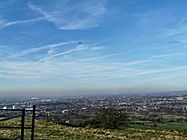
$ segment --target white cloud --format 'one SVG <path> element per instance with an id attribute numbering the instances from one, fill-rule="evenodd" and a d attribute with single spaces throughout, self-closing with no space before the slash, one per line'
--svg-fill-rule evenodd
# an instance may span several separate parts
<path id="1" fill-rule="evenodd" d="M 84 50 L 82 49 L 77 48 L 80 46 L 76 46 L 76 47 L 70 50 L 63 52 L 54 54 L 50 54 L 46 57 L 43 58 L 38 61 L 41 62 L 52 59 L 53 58 L 58 57 L 64 55 L 69 54 L 73 52 L 80 51 Z"/>
<path id="2" fill-rule="evenodd" d="M 15 54 L 8 57 L 6 58 L 24 57 L 22 56 L 28 55 L 32 53 L 34 53 L 44 50 L 48 50 L 54 48 L 61 47 L 65 45 L 76 43 L 78 42 L 74 41 L 71 41 L 69 42 L 62 42 L 51 44 L 46 45 L 38 47 L 32 48 L 27 49 Z"/>
<path id="3" fill-rule="evenodd" d="M 79 61 L 75 60 L 75 61 L 72 60 L 70 65 L 69 61 L 62 61 L 62 59 L 50 59 L 50 61 L 36 62 L 38 61 L 0 61 L 0 78 L 3 79 L 26 80 L 35 80 L 33 81 L 42 80 L 48 80 L 53 79 L 65 81 L 76 81 L 80 83 L 83 82 L 87 82 L 89 81 L 93 83 L 93 82 L 98 81 L 106 81 L 114 79 L 129 78 L 145 76 L 151 75 L 152 76 L 165 73 L 171 72 L 174 74 L 180 73 L 182 71 L 187 71 L 187 66 L 169 67 L 160 68 L 162 67 L 155 68 L 149 69 L 151 68 L 138 68 L 135 66 L 147 63 L 146 61 L 140 61 L 136 60 L 135 62 L 131 61 L 132 62 L 119 62 L 102 60 L 102 59 L 103 58 L 98 58 L 100 59 L 103 61 L 94 61 L 96 60 L 88 61 Z M 154 62 L 150 60 L 150 64 Z"/>
<path id="4" fill-rule="evenodd" d="M 104 43 L 111 39 L 112 38 L 107 38 L 105 39 L 104 39 L 100 41 L 93 43 L 94 44 L 89 43 L 85 43 L 77 45 L 73 48 L 71 49 L 69 49 L 66 51 L 55 53 L 55 52 L 54 50 L 50 50 L 49 49 L 48 54 L 49 55 L 45 56 L 38 61 L 40 62 L 52 59 L 53 58 L 67 55 L 68 54 L 75 53 L 73 52 L 78 52 L 87 51 L 85 50 L 92 51 L 96 49 L 93 49 L 99 47 L 97 46 Z M 79 41 L 73 41 L 77 43 Z M 50 53 L 51 52 L 53 53 Z"/>
<path id="5" fill-rule="evenodd" d="M 9 21 L 1 20 L 0 23 L 0 29 L 1 29 L 11 26 L 19 24 L 23 24 L 36 22 L 44 20 L 44 18 L 42 17 L 37 17 L 39 18 L 29 19 L 23 20 Z"/>
<path id="6" fill-rule="evenodd" d="M 53 5 L 48 6 L 44 6 L 36 5 L 32 3 L 28 3 L 29 7 L 33 10 L 39 13 L 44 16 L 44 17 L 48 22 L 52 22 L 58 29 L 65 30 L 87 29 L 91 28 L 96 27 L 100 24 L 102 18 L 109 12 L 106 8 L 106 0 L 104 1 L 95 0 L 91 1 L 77 1 L 77 2 L 69 0 L 65 2 L 63 1 L 59 1 Z"/>
<path id="7" fill-rule="evenodd" d="M 92 48 L 99 47 L 103 43 L 104 43 L 110 39 L 105 39 L 94 43 L 78 43 L 78 41 L 74 41 L 60 42 L 52 44 L 45 45 L 40 47 L 35 47 L 28 49 L 22 51 L 14 55 L 9 56 L 9 58 L 14 57 L 14 60 L 10 59 L 0 60 L 0 79 L 18 80 L 33 81 L 50 81 L 51 79 L 56 81 L 59 80 L 59 83 L 67 83 L 65 82 L 74 83 L 92 83 L 101 81 L 105 81 L 107 85 L 107 83 L 114 80 L 118 80 L 123 79 L 124 82 L 126 78 L 127 79 L 140 78 L 142 77 L 142 81 L 146 80 L 145 76 L 153 76 L 160 75 L 171 72 L 174 75 L 182 71 L 186 71 L 187 67 L 184 65 L 179 65 L 173 68 L 171 65 L 167 65 L 167 61 L 163 61 L 166 59 L 178 59 L 186 56 L 186 52 L 178 53 L 162 54 L 141 58 L 143 59 L 138 58 L 131 60 L 124 60 L 135 53 L 130 51 L 114 53 L 104 53 L 94 50 L 93 52 Z M 29 54 L 33 56 L 37 54 L 39 51 L 43 58 L 39 61 L 37 61 L 38 59 L 23 60 L 19 58 L 29 57 Z M 155 63 L 166 64 L 165 66 L 159 65 L 153 66 Z M 64 56 L 66 55 L 70 55 L 70 57 L 65 59 Z M 62 45 L 65 48 L 61 48 Z M 125 56 L 124 58 L 121 56 Z M 135 83 L 139 81 L 137 80 Z"/>

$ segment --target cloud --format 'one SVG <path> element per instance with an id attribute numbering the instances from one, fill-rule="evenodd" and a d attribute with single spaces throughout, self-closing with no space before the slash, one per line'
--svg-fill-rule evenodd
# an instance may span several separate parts
<path id="1" fill-rule="evenodd" d="M 159 55 L 145 56 L 142 58 L 136 57 L 132 59 L 126 60 L 129 56 L 136 56 L 133 51 L 123 51 L 115 53 L 107 52 L 107 48 L 104 43 L 110 40 L 112 38 L 107 38 L 100 41 L 94 42 L 93 43 L 90 41 L 79 43 L 79 41 L 64 41 L 51 44 L 44 45 L 39 47 L 35 47 L 27 49 L 13 55 L 7 56 L 7 58 L 15 58 L 11 59 L 0 60 L 0 79 L 12 80 L 37 81 L 43 82 L 58 81 L 59 84 L 64 83 L 68 83 L 69 85 L 76 84 L 87 84 L 100 83 L 104 82 L 107 86 L 111 83 L 117 87 L 117 83 L 122 84 L 129 80 L 129 81 L 134 78 L 138 78 L 135 83 L 151 79 L 150 77 L 162 76 L 163 74 L 170 73 L 174 75 L 181 72 L 181 71 L 186 72 L 187 67 L 183 64 L 173 67 L 172 65 L 168 65 L 166 60 L 177 60 L 181 58 L 186 56 L 186 52 L 174 53 L 163 53 Z M 38 54 L 39 51 L 41 56 L 39 59 L 19 59 L 22 58 L 30 58 Z M 105 52 L 98 50 L 92 49 L 100 46 L 104 47 Z M 65 57 L 63 57 L 67 55 L 71 57 L 65 58 Z M 120 79 L 124 82 L 119 83 Z M 159 63 L 159 66 L 154 64 Z M 113 81 L 119 81 L 116 83 Z M 7 46 L 2 46 L 5 48 Z"/>
<path id="2" fill-rule="evenodd" d="M 53 54 L 49 53 L 48 52 L 48 56 L 43 58 L 38 61 L 41 62 L 52 59 L 53 58 L 68 54 L 75 52 L 87 50 L 89 48 L 87 46 L 83 45 L 77 45 L 76 47 L 67 51 L 59 53 L 54 53 L 56 54 L 52 53 Z"/>
<path id="3" fill-rule="evenodd" d="M 23 20 L 9 21 L 1 20 L 0 23 L 0 29 L 1 29 L 11 26 L 21 24 L 31 23 L 41 21 L 45 19 L 42 17 L 37 17 L 39 18 L 29 19 Z"/>
<path id="4" fill-rule="evenodd" d="M 54 50 L 50 50 L 48 51 L 48 55 L 43 58 L 38 61 L 41 62 L 52 59 L 53 58 L 68 55 L 66 54 L 70 54 L 76 52 L 80 52 L 88 50 L 88 51 L 92 51 L 94 50 L 95 52 L 95 49 L 92 48 L 97 48 L 98 46 L 99 45 L 104 43 L 110 40 L 111 40 L 111 38 L 107 38 L 105 39 L 104 39 L 100 41 L 93 43 L 94 44 L 89 43 L 85 44 L 87 43 L 80 44 L 75 46 L 74 48 L 70 49 L 69 49 L 66 51 L 55 53 L 55 52 Z M 78 42 L 77 40 L 76 43 Z M 50 53 L 51 52 L 53 53 Z"/>
<path id="5" fill-rule="evenodd" d="M 1 61 L 0 64 L 0 78 L 3 79 L 21 80 L 31 80 L 35 81 L 43 79 L 50 78 L 50 74 L 53 77 L 54 77 L 54 73 L 53 76 L 51 74 L 53 68 L 48 67 L 48 65 L 44 64 L 39 64 L 35 62 L 31 61 L 22 62 L 20 61 Z"/>
<path id="6" fill-rule="evenodd" d="M 151 82 L 155 81 L 153 82 L 158 81 L 166 81 L 167 83 L 167 80 L 173 81 L 171 80 L 176 80 L 176 78 L 183 77 L 187 75 L 186 72 L 187 70 L 186 69 L 184 70 L 181 69 L 181 73 L 175 73 L 175 75 L 166 75 L 168 74 L 161 76 L 153 76 L 153 78 L 151 78 L 143 80 L 143 82 Z"/>
<path id="7" fill-rule="evenodd" d="M 173 12 L 170 8 L 166 7 L 161 7 L 154 9 L 154 8 L 148 11 L 140 12 L 136 14 L 135 13 L 136 21 L 139 25 L 138 28 L 139 28 L 145 32 L 147 36 L 150 36 L 150 40 L 157 40 L 161 42 L 166 42 L 165 45 L 168 45 L 169 48 L 171 48 L 174 46 L 170 43 L 173 42 L 177 43 L 175 45 L 175 46 L 180 44 L 181 46 L 185 44 L 186 46 L 187 42 L 186 40 L 187 30 L 187 18 L 182 14 L 178 11 L 173 10 Z"/>
<path id="8" fill-rule="evenodd" d="M 146 80 L 151 78 L 145 78 L 145 76 L 150 76 L 155 77 L 164 74 L 172 73 L 173 76 L 181 72 L 184 73 L 187 71 L 187 67 L 185 66 L 167 67 L 169 66 L 163 67 L 152 68 L 140 67 L 136 67 L 143 64 L 148 63 L 147 60 L 143 61 L 143 60 L 138 62 L 138 60 L 126 62 L 120 61 L 122 62 L 117 62 L 108 58 L 111 56 L 117 56 L 121 54 L 113 54 L 106 56 L 102 56 L 109 59 L 103 59 L 101 55 L 100 58 L 96 58 L 91 60 L 83 61 L 79 61 L 80 59 L 70 61 L 71 63 L 62 59 L 57 57 L 56 59 L 50 59 L 50 61 L 44 61 L 40 62 L 34 61 L 21 61 L 17 60 L 11 61 L 0 61 L 0 79 L 18 80 L 33 81 L 48 81 L 52 80 L 59 81 L 59 83 L 72 83 L 70 84 L 77 83 L 83 83 L 92 84 L 96 82 L 98 83 L 104 81 L 108 84 L 112 80 L 123 79 L 124 82 L 129 80 L 133 78 L 137 78 L 135 83 Z M 154 60 L 150 59 L 149 63 L 151 64 L 159 58 L 155 56 Z M 137 79 L 141 77 L 141 81 Z M 113 84 L 115 85 L 115 81 Z"/>
<path id="9" fill-rule="evenodd" d="M 61 42 L 52 44 L 46 45 L 40 47 L 30 48 L 22 51 L 18 53 L 7 57 L 8 58 L 22 57 L 26 55 L 30 55 L 29 54 L 38 52 L 44 50 L 48 50 L 54 48 L 61 47 L 65 45 L 76 43 L 78 42 L 74 41 L 70 41 L 68 42 Z M 49 50 L 48 53 L 50 54 Z"/>
<path id="10" fill-rule="evenodd" d="M 106 0 L 102 1 L 97 0 L 89 1 L 73 1 L 70 0 L 66 1 L 59 1 L 55 3 L 52 5 L 47 6 L 43 5 L 37 5 L 30 2 L 28 5 L 31 9 L 39 13 L 49 22 L 53 23 L 58 29 L 63 30 L 74 30 L 87 29 L 99 26 L 99 25 L 101 22 L 103 17 L 105 17 L 108 13 L 109 12 L 106 7 Z"/>

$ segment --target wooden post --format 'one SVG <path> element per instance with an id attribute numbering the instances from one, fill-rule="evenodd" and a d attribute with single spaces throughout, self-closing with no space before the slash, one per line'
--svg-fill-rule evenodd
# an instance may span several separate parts
<path id="1" fill-rule="evenodd" d="M 31 136 L 31 140 L 34 140 L 34 135 L 35 121 L 35 113 L 36 105 L 33 105 L 32 118 L 32 125 Z"/>
<path id="2" fill-rule="evenodd" d="M 21 124 L 21 140 L 24 140 L 24 133 L 25 119 L 25 109 L 22 109 L 22 113 Z"/>

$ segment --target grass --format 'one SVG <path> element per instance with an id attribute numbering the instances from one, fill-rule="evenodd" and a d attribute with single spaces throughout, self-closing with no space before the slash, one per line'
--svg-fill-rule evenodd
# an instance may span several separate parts
<path id="1" fill-rule="evenodd" d="M 145 125 L 139 124 L 132 124 L 128 126 L 130 127 L 128 128 L 140 129 L 144 130 L 151 129 L 151 128 Z"/>
<path id="2" fill-rule="evenodd" d="M 165 130 L 173 130 L 182 131 L 186 131 L 187 134 L 187 123 L 183 123 L 173 122 L 172 123 L 160 124 L 158 124 L 158 127 Z"/>
<path id="3" fill-rule="evenodd" d="M 169 123 L 156 123 L 156 127 L 152 127 L 147 124 L 144 125 L 140 124 L 132 124 L 131 123 L 130 128 L 141 129 L 145 130 L 149 129 L 160 130 L 165 130 L 176 131 L 174 130 L 179 131 L 183 131 L 187 133 L 187 123 L 171 122 Z"/>
<path id="4" fill-rule="evenodd" d="M 164 130 L 164 126 L 159 126 L 163 128 L 162 130 L 151 129 L 147 129 L 143 130 L 143 128 L 137 126 L 137 128 L 128 128 L 125 130 L 114 130 L 100 129 L 88 128 L 70 127 L 57 124 L 53 123 L 54 122 L 49 122 L 42 120 L 36 120 L 35 138 L 38 140 L 40 139 L 45 140 L 187 140 L 187 131 L 176 131 Z M 9 130 L 0 130 L 0 137 L 11 137 L 15 136 L 20 133 L 18 130 L 11 131 Z M 12 121 L 7 121 L 0 124 L 1 125 L 12 125 L 16 126 L 20 124 L 18 120 L 10 120 Z M 26 139 L 29 139 L 30 133 L 27 129 L 26 134 Z M 26 125 L 27 125 L 31 124 L 30 123 L 28 119 Z"/>

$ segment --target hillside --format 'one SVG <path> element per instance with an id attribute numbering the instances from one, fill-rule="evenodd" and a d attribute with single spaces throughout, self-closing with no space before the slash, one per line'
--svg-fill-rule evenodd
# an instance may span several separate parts
<path id="1" fill-rule="evenodd" d="M 42 120 L 37 120 L 36 123 L 35 138 L 37 139 L 52 140 L 132 140 L 151 140 L 149 139 L 158 140 L 162 139 L 165 140 L 169 140 L 173 139 L 178 140 L 187 140 L 187 135 L 186 131 L 181 132 L 177 131 L 159 130 L 150 130 L 152 129 L 144 130 L 132 128 L 129 128 L 125 130 L 106 130 L 102 129 L 84 128 L 78 128 L 65 126 L 53 123 L 54 122 L 49 122 Z M 15 136 L 20 132 L 15 130 L 14 131 L 6 130 L 5 130 L 0 130 L 0 137 L 11 137 Z M 18 125 L 18 120 L 13 120 L 15 121 L 8 121 L 2 124 L 1 122 L 1 125 Z M 29 131 L 26 131 L 26 139 L 28 139 L 29 135 Z M 31 122 L 27 121 L 27 125 Z"/>

